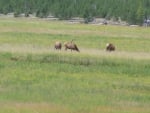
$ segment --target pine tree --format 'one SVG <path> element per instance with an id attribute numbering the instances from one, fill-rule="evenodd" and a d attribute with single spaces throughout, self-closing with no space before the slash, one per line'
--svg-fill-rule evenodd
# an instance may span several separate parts
<path id="1" fill-rule="evenodd" d="M 35 14 L 39 17 L 47 17 L 48 15 L 52 15 L 57 17 L 61 19 L 68 19 L 74 17 L 83 17 L 86 19 L 84 20 L 90 21 L 95 17 L 100 17 L 110 19 L 113 17 L 117 18 L 121 18 L 121 20 L 124 20 L 130 23 L 131 24 L 139 24 L 141 25 L 143 21 L 143 19 L 148 18 L 150 18 L 150 0 L 0 0 L 0 13 L 6 14 L 12 12 L 13 12 L 17 15 L 16 16 L 20 14 L 20 13 L 24 13 L 26 17 L 27 16 L 32 13 L 37 13 Z"/>
<path id="2" fill-rule="evenodd" d="M 136 17 L 137 21 L 137 24 L 142 25 L 142 24 L 144 20 L 144 15 L 145 13 L 143 8 L 141 4 L 140 4 L 137 10 L 136 14 L 137 18 Z"/>

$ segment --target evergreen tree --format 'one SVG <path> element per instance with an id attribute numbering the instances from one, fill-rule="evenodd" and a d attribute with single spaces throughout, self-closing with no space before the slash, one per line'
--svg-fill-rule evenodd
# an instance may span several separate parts
<path id="1" fill-rule="evenodd" d="M 143 8 L 141 4 L 140 4 L 138 8 L 136 14 L 137 18 L 137 22 L 139 25 L 143 25 L 142 24 L 144 20 L 144 15 L 145 13 Z"/>
<path id="2" fill-rule="evenodd" d="M 143 19 L 148 18 L 150 18 L 150 0 L 0 0 L 0 13 L 7 14 L 7 13 L 14 12 L 16 17 L 17 16 L 22 13 L 24 13 L 26 17 L 30 15 L 28 14 L 32 14 L 36 13 L 36 16 L 41 17 L 47 17 L 48 15 L 52 15 L 57 17 L 61 19 L 68 19 L 74 17 L 84 17 L 85 20 L 90 21 L 95 17 L 100 17 L 109 19 L 113 18 L 116 20 L 119 18 L 128 22 L 131 24 L 136 24 L 136 23 L 141 25 L 143 21 Z"/>

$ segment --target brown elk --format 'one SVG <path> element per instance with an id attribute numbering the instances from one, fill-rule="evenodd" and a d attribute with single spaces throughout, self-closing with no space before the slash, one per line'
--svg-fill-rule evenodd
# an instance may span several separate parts
<path id="1" fill-rule="evenodd" d="M 57 43 L 56 41 L 54 47 L 56 50 L 58 50 L 56 49 L 61 50 L 62 46 L 61 42 L 57 41 Z"/>
<path id="2" fill-rule="evenodd" d="M 114 51 L 115 51 L 116 48 L 115 47 L 112 43 L 107 43 L 106 46 L 106 51 L 111 51 L 109 52 Z"/>
<path id="3" fill-rule="evenodd" d="M 72 42 L 73 40 L 70 42 L 68 42 L 64 43 L 65 49 L 65 50 L 70 49 L 71 51 L 74 50 L 78 52 L 80 52 L 76 44 Z"/>

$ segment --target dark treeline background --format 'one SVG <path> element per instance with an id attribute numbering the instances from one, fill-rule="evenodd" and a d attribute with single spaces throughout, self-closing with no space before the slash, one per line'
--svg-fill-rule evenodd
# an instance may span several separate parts
<path id="1" fill-rule="evenodd" d="M 102 18 L 118 20 L 120 17 L 122 21 L 123 20 L 124 20 L 131 24 L 142 24 L 144 19 L 150 18 L 150 0 L 0 0 L 0 13 L 6 14 L 12 12 L 14 12 L 14 16 L 18 17 L 17 16 L 22 13 L 25 13 L 25 16 L 28 16 L 30 14 L 36 14 L 37 17 L 47 17 L 48 15 L 52 15 L 61 19 L 69 19 L 73 17 L 82 17 L 88 21 L 92 20 L 93 17 L 98 17 Z"/>

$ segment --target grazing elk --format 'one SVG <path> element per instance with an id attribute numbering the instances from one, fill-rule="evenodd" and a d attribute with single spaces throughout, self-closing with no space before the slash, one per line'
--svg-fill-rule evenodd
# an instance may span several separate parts
<path id="1" fill-rule="evenodd" d="M 106 51 L 110 51 L 111 53 L 111 51 L 115 51 L 115 46 L 111 43 L 107 43 L 106 46 Z"/>
<path id="2" fill-rule="evenodd" d="M 65 49 L 65 50 L 70 49 L 71 51 L 74 50 L 78 52 L 80 52 L 76 44 L 72 42 L 74 41 L 72 40 L 73 41 L 64 43 Z"/>
<path id="3" fill-rule="evenodd" d="M 62 46 L 61 42 L 57 41 L 57 43 L 56 41 L 54 47 L 56 50 L 58 50 L 56 49 L 61 50 Z"/>

